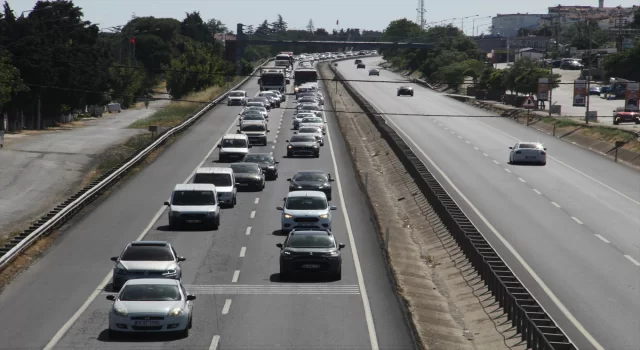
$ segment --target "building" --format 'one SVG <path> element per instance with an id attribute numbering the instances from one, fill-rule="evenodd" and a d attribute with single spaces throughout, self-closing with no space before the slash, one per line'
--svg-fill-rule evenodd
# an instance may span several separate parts
<path id="1" fill-rule="evenodd" d="M 540 26 L 542 18 L 546 15 L 540 14 L 522 14 L 518 13 L 516 14 L 499 14 L 492 19 L 491 35 L 499 35 L 505 37 L 513 37 L 518 35 L 519 28 L 535 28 Z"/>
<path id="2" fill-rule="evenodd" d="M 532 48 L 525 48 L 518 50 L 518 51 L 516 55 L 515 60 L 518 60 L 524 58 L 528 58 L 532 60 L 539 60 L 543 58 L 544 56 L 544 51 Z"/>
<path id="3" fill-rule="evenodd" d="M 564 6 L 560 5 L 548 8 L 548 15 L 542 19 L 542 25 L 557 25 L 562 29 L 578 22 L 588 21 L 597 23 L 600 28 L 604 30 L 608 30 L 625 27 L 629 24 L 633 22 L 635 12 L 639 9 L 639 6 L 627 7 L 604 7 L 604 0 L 599 0 L 599 7 L 585 6 Z"/>

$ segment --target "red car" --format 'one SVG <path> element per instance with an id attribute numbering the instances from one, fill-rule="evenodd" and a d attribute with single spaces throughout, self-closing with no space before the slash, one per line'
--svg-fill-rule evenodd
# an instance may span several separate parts
<path id="1" fill-rule="evenodd" d="M 631 123 L 640 124 L 640 112 L 636 109 L 631 109 L 623 107 L 619 107 L 614 111 L 613 120 L 613 125 L 617 125 L 621 123 Z"/>

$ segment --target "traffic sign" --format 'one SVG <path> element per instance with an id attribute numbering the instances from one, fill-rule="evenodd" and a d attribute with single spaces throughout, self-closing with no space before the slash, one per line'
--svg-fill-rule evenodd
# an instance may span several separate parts
<path id="1" fill-rule="evenodd" d="M 530 96 L 526 98 L 522 105 L 522 108 L 532 109 L 536 107 L 535 102 L 532 96 Z"/>

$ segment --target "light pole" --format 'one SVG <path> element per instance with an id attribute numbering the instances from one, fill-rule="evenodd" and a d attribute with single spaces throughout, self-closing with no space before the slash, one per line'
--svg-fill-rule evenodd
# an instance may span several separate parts
<path id="1" fill-rule="evenodd" d="M 486 23 L 488 24 L 482 24 L 475 27 L 475 32 L 479 35 L 480 33 L 479 28 L 482 27 L 491 25 L 491 23 Z"/>
<path id="2" fill-rule="evenodd" d="M 461 18 L 460 17 L 461 21 L 461 29 L 464 35 L 464 19 L 472 18 L 480 16 L 478 15 L 471 15 L 473 16 L 469 16 Z"/>
<path id="3" fill-rule="evenodd" d="M 482 20 L 490 18 L 492 18 L 492 16 L 485 16 L 487 17 L 475 18 L 472 21 L 472 36 L 475 36 L 475 21 L 478 20 Z"/>

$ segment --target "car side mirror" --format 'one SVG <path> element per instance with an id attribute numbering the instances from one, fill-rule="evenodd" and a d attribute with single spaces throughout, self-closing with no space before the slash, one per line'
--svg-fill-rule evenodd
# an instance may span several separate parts
<path id="1" fill-rule="evenodd" d="M 277 206 L 276 209 L 282 211 L 283 209 L 283 207 L 281 206 Z"/>
<path id="2" fill-rule="evenodd" d="M 339 249 L 342 249 L 346 247 L 346 245 L 344 243 L 340 243 L 339 245 Z"/>
<path id="3" fill-rule="evenodd" d="M 217 148 L 221 148 L 221 145 L 219 144 L 218 143 Z"/>
<path id="4" fill-rule="evenodd" d="M 110 260 L 116 262 L 118 261 L 118 257 L 111 257 Z"/>
<path id="5" fill-rule="evenodd" d="M 177 261 L 181 262 L 186 261 L 186 258 L 184 257 L 179 257 L 178 256 Z"/>
<path id="6" fill-rule="evenodd" d="M 513 147 L 509 147 L 509 149 L 513 149 Z"/>
<path id="7" fill-rule="evenodd" d="M 165 206 L 169 206 L 170 204 L 170 202 L 166 201 L 164 203 Z"/>
<path id="8" fill-rule="evenodd" d="M 288 178 L 285 180 L 290 182 L 292 179 L 290 178 Z"/>
<path id="9" fill-rule="evenodd" d="M 270 129 L 267 129 L 267 132 L 270 132 Z"/>
<path id="10" fill-rule="evenodd" d="M 194 295 L 187 295 L 186 300 L 191 301 L 195 300 L 196 298 L 196 296 Z"/>
<path id="11" fill-rule="evenodd" d="M 261 84 L 261 80 L 259 77 L 258 82 L 258 84 Z"/>
<path id="12" fill-rule="evenodd" d="M 297 134 L 299 132 L 295 131 L 294 130 L 294 134 Z"/>
<path id="13" fill-rule="evenodd" d="M 546 151 L 547 149 L 548 148 L 544 148 L 542 149 Z"/>
<path id="14" fill-rule="evenodd" d="M 291 141 L 287 140 L 285 140 L 286 143 L 287 141 L 287 143 Z"/>
<path id="15" fill-rule="evenodd" d="M 106 298 L 108 300 L 114 301 L 115 299 L 115 295 L 107 295 Z"/>
<path id="16" fill-rule="evenodd" d="M 283 248 L 283 244 L 281 243 L 277 243 L 276 245 L 277 247 L 282 249 Z"/>
<path id="17" fill-rule="evenodd" d="M 250 145 L 249 144 L 248 148 L 252 148 L 254 146 Z"/>
<path id="18" fill-rule="evenodd" d="M 241 132 L 241 130 L 237 130 L 237 132 L 235 133 L 240 134 Z"/>
<path id="19" fill-rule="evenodd" d="M 273 163 L 278 164 L 279 164 L 279 161 L 276 161 Z"/>
<path id="20" fill-rule="evenodd" d="M 337 206 L 330 206 L 330 210 L 337 210 Z"/>
<path id="21" fill-rule="evenodd" d="M 235 186 L 239 186 L 241 184 L 236 182 L 235 185 Z"/>

